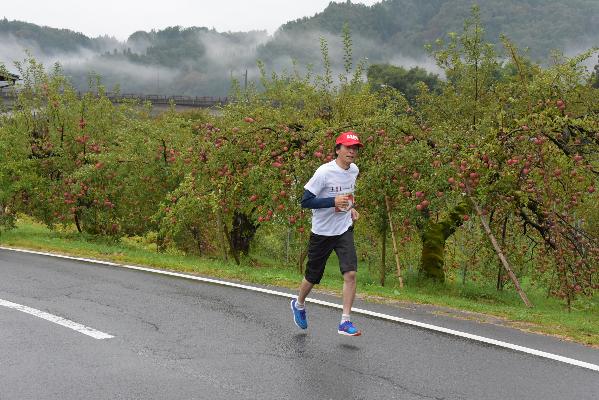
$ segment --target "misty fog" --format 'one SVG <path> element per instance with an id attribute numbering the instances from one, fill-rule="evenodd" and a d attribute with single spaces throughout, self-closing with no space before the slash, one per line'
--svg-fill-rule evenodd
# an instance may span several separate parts
<path id="1" fill-rule="evenodd" d="M 191 52 L 178 60 L 176 65 L 165 65 L 159 62 L 147 64 L 148 52 L 151 47 L 154 32 L 134 32 L 125 43 L 106 36 L 93 39 L 94 48 L 79 47 L 70 51 L 57 51 L 53 49 L 43 49 L 34 41 L 21 39 L 9 34 L 0 34 L 0 61 L 12 72 L 14 61 L 22 61 L 29 54 L 50 69 L 56 62 L 62 66 L 64 73 L 79 90 L 87 90 L 90 72 L 99 75 L 104 86 L 110 91 L 117 88 L 122 93 L 135 93 L 169 95 L 208 96 L 227 96 L 234 78 L 243 85 L 246 71 L 249 81 L 259 81 L 259 72 L 256 62 L 264 59 L 267 73 L 293 70 L 293 60 L 299 60 L 295 67 L 302 74 L 306 73 L 309 64 L 316 73 L 322 70 L 322 58 L 320 46 L 320 37 L 326 38 L 334 79 L 343 72 L 343 45 L 341 35 L 334 35 L 329 32 L 314 31 L 304 34 L 299 38 L 280 31 L 271 36 L 264 31 L 232 33 L 222 33 L 212 30 L 201 30 L 189 38 L 187 45 L 197 47 L 198 53 Z M 369 63 L 388 62 L 409 67 L 419 66 L 432 72 L 439 73 L 431 58 L 416 59 L 404 57 L 400 54 L 392 54 L 378 44 L 357 35 L 352 35 L 353 67 L 363 58 Z M 144 62 L 136 62 L 136 58 L 145 57 Z M 277 39 L 276 44 L 272 41 L 274 35 Z"/>
<path id="2" fill-rule="evenodd" d="M 185 33 L 185 49 L 191 49 L 187 53 L 169 56 L 168 38 L 161 37 L 162 32 L 135 32 L 124 42 L 105 36 L 92 39 L 92 45 L 87 47 L 82 46 L 68 51 L 41 48 L 37 42 L 20 38 L 4 33 L 0 33 L 0 60 L 10 71 L 15 72 L 13 61 L 21 61 L 30 54 L 49 69 L 57 62 L 61 65 L 65 74 L 77 89 L 87 91 L 90 72 L 99 75 L 102 83 L 108 91 L 118 90 L 122 93 L 226 97 L 231 87 L 231 83 L 234 78 L 243 85 L 246 72 L 249 81 L 259 81 L 259 71 L 256 64 L 257 60 L 264 60 L 267 73 L 294 70 L 292 60 L 298 60 L 295 68 L 301 74 L 306 74 L 308 65 L 317 73 L 322 71 L 321 37 L 326 39 L 334 79 L 344 72 L 343 63 L 343 42 L 341 33 L 335 35 L 325 31 L 311 30 L 299 35 L 280 30 L 271 35 L 264 31 L 240 32 L 219 32 L 205 28 L 169 28 L 177 34 Z M 361 59 L 366 60 L 366 64 L 389 63 L 407 68 L 420 67 L 439 76 L 443 75 L 432 58 L 422 52 L 421 58 L 407 57 L 380 44 L 356 34 L 352 34 L 352 59 L 354 68 Z M 582 42 L 564 52 L 568 57 L 589 49 Z M 589 70 L 595 65 L 597 57 L 592 57 L 584 64 Z"/>

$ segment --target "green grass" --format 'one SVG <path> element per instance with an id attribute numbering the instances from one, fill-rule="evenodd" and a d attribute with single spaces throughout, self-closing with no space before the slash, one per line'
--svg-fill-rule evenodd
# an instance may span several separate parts
<path id="1" fill-rule="evenodd" d="M 528 296 L 535 307 L 528 310 L 514 290 L 506 289 L 498 292 L 494 287 L 485 287 L 471 283 L 449 283 L 442 285 L 419 282 L 412 272 L 405 275 L 405 287 L 400 289 L 396 281 L 391 278 L 385 287 L 381 287 L 373 276 L 378 272 L 361 263 L 358 275 L 358 297 L 372 301 L 387 303 L 415 303 L 442 306 L 436 312 L 462 318 L 484 321 L 506 325 L 529 331 L 553 335 L 593 346 L 599 346 L 599 304 L 593 299 L 580 299 L 573 303 L 572 311 L 568 313 L 563 302 L 546 296 L 543 292 L 525 287 Z M 173 250 L 157 254 L 155 244 L 142 238 L 128 238 L 118 242 L 62 230 L 51 231 L 44 226 L 27 219 L 20 219 L 16 229 L 1 232 L 0 244 L 4 246 L 41 250 L 172 270 L 231 280 L 296 289 L 301 279 L 297 267 L 282 265 L 263 255 L 244 260 L 239 267 L 231 259 L 228 263 L 223 260 L 188 256 Z M 332 256 L 325 271 L 325 276 L 316 290 L 340 295 L 342 286 L 336 258 Z"/>

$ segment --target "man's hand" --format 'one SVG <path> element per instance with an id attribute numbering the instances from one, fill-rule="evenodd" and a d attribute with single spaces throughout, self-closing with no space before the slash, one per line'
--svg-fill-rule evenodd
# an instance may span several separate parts
<path id="1" fill-rule="evenodd" d="M 358 220 L 360 216 L 359 215 L 358 211 L 354 208 L 352 208 L 351 211 L 351 215 L 352 221 L 354 221 Z"/>
<path id="2" fill-rule="evenodd" d="M 341 210 L 346 210 L 349 206 L 349 202 L 350 196 L 348 195 L 339 195 L 335 197 L 335 207 L 336 207 Z"/>

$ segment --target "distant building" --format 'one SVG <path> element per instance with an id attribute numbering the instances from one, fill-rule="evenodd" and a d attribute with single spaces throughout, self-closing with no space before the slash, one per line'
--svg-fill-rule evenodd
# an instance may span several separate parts
<path id="1" fill-rule="evenodd" d="M 0 72 L 0 89 L 10 86 L 15 84 L 16 81 L 20 79 L 21 78 L 17 75 L 9 73 L 6 73 Z"/>

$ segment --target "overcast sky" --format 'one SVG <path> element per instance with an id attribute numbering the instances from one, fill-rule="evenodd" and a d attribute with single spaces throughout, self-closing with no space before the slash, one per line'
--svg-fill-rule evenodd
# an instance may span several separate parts
<path id="1" fill-rule="evenodd" d="M 285 22 L 306 16 L 312 16 L 327 7 L 331 0 L 170 0 L 166 1 L 144 0 L 110 0 L 96 1 L 74 0 L 20 0 L 0 6 L 0 15 L 10 20 L 19 20 L 52 27 L 70 29 L 92 37 L 104 35 L 113 36 L 120 40 L 124 40 L 132 33 L 139 30 L 163 29 L 169 26 L 203 26 L 221 31 L 235 31 L 266 30 L 271 34 Z M 352 0 L 352 2 L 370 5 L 380 2 L 380 0 Z"/>

